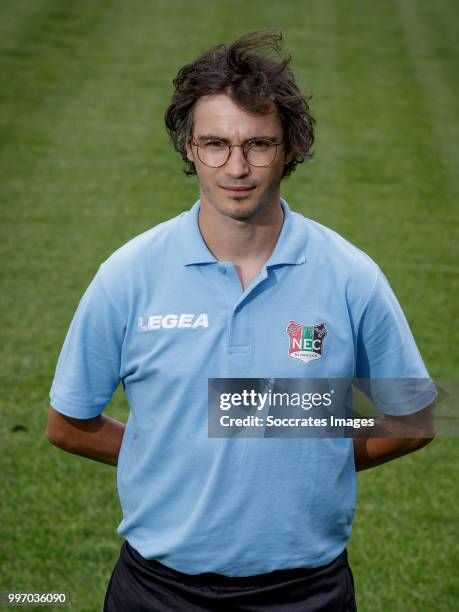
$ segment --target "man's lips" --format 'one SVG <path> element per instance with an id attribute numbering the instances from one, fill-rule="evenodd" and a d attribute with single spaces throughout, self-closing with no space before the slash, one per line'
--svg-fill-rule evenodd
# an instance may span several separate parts
<path id="1" fill-rule="evenodd" d="M 230 193 L 241 194 L 246 193 L 254 189 L 256 187 L 254 186 L 220 186 L 222 189 Z"/>

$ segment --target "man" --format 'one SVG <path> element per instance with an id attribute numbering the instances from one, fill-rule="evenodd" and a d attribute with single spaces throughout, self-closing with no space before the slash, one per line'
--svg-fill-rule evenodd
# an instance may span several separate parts
<path id="1" fill-rule="evenodd" d="M 299 92 L 286 60 L 272 59 L 265 50 L 280 50 L 280 35 L 257 32 L 203 54 L 179 72 L 165 121 L 175 146 L 186 163 L 186 174 L 197 174 L 200 198 L 191 210 L 139 236 L 118 250 L 102 265 L 80 303 L 64 344 L 51 393 L 48 439 L 62 449 L 118 466 L 118 487 L 124 517 L 117 531 L 126 538 L 110 581 L 105 602 L 105 611 L 302 610 L 355 610 L 353 580 L 346 553 L 355 504 L 355 473 L 420 448 L 432 438 L 429 416 L 435 393 L 431 386 L 409 396 L 409 403 L 387 413 L 400 415 L 424 412 L 426 425 L 420 437 L 328 437 L 208 437 L 207 381 L 226 378 L 427 379 L 428 375 L 400 307 L 381 272 L 369 258 L 332 231 L 293 212 L 280 195 L 281 180 L 311 155 L 313 124 L 305 96 Z M 127 426 L 101 414 L 121 380 L 131 410 Z M 298 334 L 306 340 L 294 345 Z"/>

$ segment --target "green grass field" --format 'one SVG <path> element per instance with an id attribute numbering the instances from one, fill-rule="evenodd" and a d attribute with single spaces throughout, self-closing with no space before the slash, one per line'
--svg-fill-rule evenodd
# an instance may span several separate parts
<path id="1" fill-rule="evenodd" d="M 131 237 L 191 206 L 197 197 L 196 182 L 181 174 L 181 163 L 168 142 L 162 119 L 177 70 L 207 47 L 256 29 L 281 28 L 301 87 L 314 95 L 311 105 L 317 121 L 316 156 L 285 182 L 283 193 L 291 207 L 335 229 L 374 258 L 386 273 L 405 311 L 432 377 L 454 378 L 459 370 L 458 293 L 458 145 L 459 139 L 458 34 L 459 4 L 453 0 L 391 0 L 384 2 L 341 0 L 196 2 L 151 0 L 74 0 L 2 0 L 0 25 L 1 343 L 1 407 L 0 590 L 69 592 L 72 612 L 101 611 L 106 586 L 122 542 L 114 533 L 120 517 L 114 469 L 58 451 L 45 440 L 48 391 L 64 336 L 80 296 L 104 258 Z M 360 611 L 440 612 L 459 609 L 458 440 L 442 438 L 416 454 L 359 475 L 359 504 L 349 548 Z M 119 392 L 106 412 L 124 420 L 129 410 Z"/>

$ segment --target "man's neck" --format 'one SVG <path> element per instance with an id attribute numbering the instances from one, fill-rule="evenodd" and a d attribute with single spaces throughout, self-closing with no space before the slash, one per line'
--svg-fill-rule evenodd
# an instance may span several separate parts
<path id="1" fill-rule="evenodd" d="M 238 220 L 220 213 L 211 205 L 201 205 L 199 213 L 199 225 L 202 237 L 209 249 L 219 261 L 231 261 L 235 266 L 243 291 L 247 288 L 259 272 L 271 255 L 275 247 L 283 224 L 284 215 L 279 198 L 249 219 Z"/>
<path id="2" fill-rule="evenodd" d="M 211 206 L 201 206 L 199 213 L 199 226 L 201 234 L 208 248 L 218 260 L 233 262 L 236 266 L 256 262 L 261 266 L 268 260 L 274 249 L 282 227 L 284 216 L 279 197 L 276 203 L 270 204 L 253 217 L 248 219 L 238 220 L 220 213 Z"/>

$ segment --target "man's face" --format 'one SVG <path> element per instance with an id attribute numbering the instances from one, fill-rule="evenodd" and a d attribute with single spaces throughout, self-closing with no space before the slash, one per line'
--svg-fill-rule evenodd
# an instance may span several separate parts
<path id="1" fill-rule="evenodd" d="M 257 167 L 250 165 L 243 155 L 242 147 L 234 147 L 228 160 L 223 166 L 216 168 L 206 166 L 199 159 L 196 146 L 187 146 L 188 159 L 195 164 L 200 190 L 202 208 L 211 207 L 221 214 L 239 220 L 252 218 L 269 205 L 277 205 L 279 201 L 281 180 L 285 163 L 284 145 L 279 145 L 275 160 L 267 167 Z M 240 107 L 227 95 L 223 94 L 200 97 L 194 108 L 193 119 L 193 142 L 203 143 L 212 138 L 226 141 L 227 143 L 240 145 L 254 139 L 268 139 L 279 144 L 283 139 L 283 129 L 278 112 L 273 106 L 273 111 L 266 115 L 252 115 Z"/>

